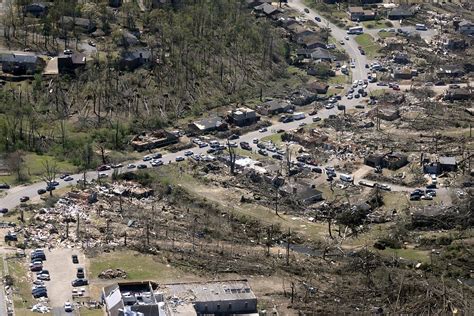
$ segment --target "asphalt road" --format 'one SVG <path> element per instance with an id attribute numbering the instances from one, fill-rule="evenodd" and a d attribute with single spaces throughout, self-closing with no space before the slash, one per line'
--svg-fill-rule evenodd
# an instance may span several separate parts
<path id="1" fill-rule="evenodd" d="M 353 80 L 359 80 L 367 78 L 367 71 L 364 64 L 368 64 L 368 60 L 366 56 L 359 53 L 358 45 L 354 39 L 354 35 L 348 35 L 344 29 L 342 29 L 325 19 L 319 14 L 317 12 L 306 6 L 302 0 L 289 0 L 287 4 L 290 7 L 302 13 L 309 19 L 324 27 L 329 27 L 331 30 L 331 34 L 337 41 L 341 41 L 341 40 L 345 42 L 344 48 L 349 56 L 354 60 L 355 64 L 355 68 L 351 68 Z M 317 16 L 321 18 L 321 22 L 317 22 L 313 19 Z M 303 12 L 306 7 L 309 11 L 309 13 Z M 345 40 L 345 36 L 349 36 L 349 40 Z"/>

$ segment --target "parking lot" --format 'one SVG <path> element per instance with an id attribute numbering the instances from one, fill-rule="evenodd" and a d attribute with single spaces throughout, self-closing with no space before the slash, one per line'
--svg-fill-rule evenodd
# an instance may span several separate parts
<path id="1" fill-rule="evenodd" d="M 79 251 L 75 249 L 62 248 L 58 249 L 52 249 L 51 251 L 45 250 L 45 252 L 47 259 L 44 263 L 44 269 L 49 270 L 51 279 L 50 281 L 45 282 L 47 287 L 48 295 L 50 301 L 50 305 L 52 309 L 53 315 L 71 315 L 71 313 L 66 313 L 64 310 L 64 303 L 68 301 L 72 303 L 72 292 L 73 288 L 70 282 L 76 279 L 76 271 L 77 267 L 85 267 L 85 256 Z M 73 264 L 71 257 L 73 254 L 77 254 L 79 258 L 79 264 Z M 78 287 L 81 288 L 85 288 L 87 292 L 87 287 Z"/>

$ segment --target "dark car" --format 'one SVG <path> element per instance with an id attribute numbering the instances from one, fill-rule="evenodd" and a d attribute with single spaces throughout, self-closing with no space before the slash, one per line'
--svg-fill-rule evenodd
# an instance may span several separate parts
<path id="1" fill-rule="evenodd" d="M 265 150 L 261 149 L 259 149 L 258 152 L 259 154 L 264 156 L 268 156 L 268 154 Z"/>
<path id="2" fill-rule="evenodd" d="M 48 183 L 48 186 L 52 186 L 55 187 L 59 185 L 59 182 L 55 180 L 51 181 Z"/>
<path id="3" fill-rule="evenodd" d="M 49 192 L 52 191 L 56 189 L 55 186 L 47 186 L 45 190 Z"/>
<path id="4" fill-rule="evenodd" d="M 102 165 L 98 167 L 97 170 L 98 171 L 103 171 L 110 170 L 111 168 L 110 166 L 106 165 Z"/>
<path id="5" fill-rule="evenodd" d="M 64 179 L 70 175 L 68 174 L 64 174 L 59 177 L 60 179 Z"/>
<path id="6" fill-rule="evenodd" d="M 274 154 L 273 153 L 272 158 L 279 160 L 283 160 L 283 156 L 282 156 L 278 154 Z"/>
<path id="7" fill-rule="evenodd" d="M 360 105 L 356 105 L 355 108 L 362 109 L 366 108 L 365 107 L 364 105 L 358 104 Z"/>
<path id="8" fill-rule="evenodd" d="M 48 297 L 47 292 L 45 289 L 40 289 L 32 291 L 32 294 L 34 298 Z"/>
<path id="9" fill-rule="evenodd" d="M 239 139 L 240 136 L 236 134 L 231 134 L 233 135 L 229 136 L 229 140 L 234 140 Z"/>
<path id="10" fill-rule="evenodd" d="M 151 157 L 154 159 L 158 159 L 162 158 L 162 154 L 160 153 L 156 153 Z"/>
<path id="11" fill-rule="evenodd" d="M 8 213 L 8 209 L 6 208 L 0 208 L 0 213 L 4 214 Z"/>
<path id="12" fill-rule="evenodd" d="M 39 189 L 38 191 L 37 189 L 37 194 L 41 195 L 46 193 L 47 191 L 44 189 Z"/>
<path id="13" fill-rule="evenodd" d="M 435 86 L 444 86 L 445 84 L 445 82 L 440 80 L 441 81 L 437 81 L 435 82 Z"/>
<path id="14" fill-rule="evenodd" d="M 240 147 L 245 150 L 251 150 L 251 147 L 249 143 L 247 142 L 240 142 Z"/>
<path id="15" fill-rule="evenodd" d="M 304 8 L 304 12 L 307 13 L 309 13 L 310 12 L 308 8 Z"/>
<path id="16" fill-rule="evenodd" d="M 78 279 L 82 279 L 86 277 L 85 276 L 84 268 L 80 267 L 76 269 L 78 270 L 77 271 L 76 276 Z"/>
<path id="17" fill-rule="evenodd" d="M 76 255 L 72 255 L 72 261 L 74 264 L 78 264 L 79 262 L 78 256 Z"/>
<path id="18" fill-rule="evenodd" d="M 88 285 L 88 280 L 83 278 L 80 278 L 73 280 L 71 283 L 73 287 L 84 286 L 84 285 Z"/>
<path id="19" fill-rule="evenodd" d="M 147 168 L 147 165 L 143 164 L 139 164 L 137 167 L 137 169 L 143 169 Z"/>
<path id="20" fill-rule="evenodd" d="M 18 241 L 18 239 L 16 233 L 8 232 L 5 236 L 4 238 L 5 242 L 10 241 Z"/>
<path id="21" fill-rule="evenodd" d="M 9 185 L 6 183 L 0 183 L 0 189 L 10 189 L 10 185 Z"/>
<path id="22" fill-rule="evenodd" d="M 28 196 L 24 196 L 20 198 L 20 202 L 25 203 L 23 202 L 27 202 L 30 198 Z"/>
<path id="23" fill-rule="evenodd" d="M 437 188 L 436 184 L 430 184 L 425 187 L 428 189 L 436 189 Z"/>
<path id="24" fill-rule="evenodd" d="M 320 173 L 320 175 L 323 171 L 320 167 L 314 167 L 311 169 L 313 172 Z"/>
<path id="25" fill-rule="evenodd" d="M 211 154 L 216 152 L 218 150 L 214 148 L 209 148 L 207 151 L 208 154 Z"/>
<path id="26" fill-rule="evenodd" d="M 317 16 L 316 15 L 314 19 L 318 22 L 321 22 L 321 18 Z"/>

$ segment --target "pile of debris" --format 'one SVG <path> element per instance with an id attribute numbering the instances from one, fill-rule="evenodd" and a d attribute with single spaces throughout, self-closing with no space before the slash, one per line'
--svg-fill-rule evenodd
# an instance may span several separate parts
<path id="1" fill-rule="evenodd" d="M 116 269 L 108 269 L 101 272 L 98 276 L 101 279 L 115 279 L 119 278 L 126 279 L 127 277 L 127 273 L 123 270 L 118 268 Z"/>
<path id="2" fill-rule="evenodd" d="M 45 314 L 46 313 L 50 313 L 50 308 L 42 303 L 39 303 L 32 306 L 31 311 L 34 312 Z"/>

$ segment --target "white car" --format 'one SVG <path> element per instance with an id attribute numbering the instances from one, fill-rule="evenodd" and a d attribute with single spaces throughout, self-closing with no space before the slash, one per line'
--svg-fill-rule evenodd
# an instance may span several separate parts
<path id="1" fill-rule="evenodd" d="M 178 156 L 174 159 L 178 162 L 181 161 L 183 161 L 186 159 L 182 156 Z"/>
<path id="2" fill-rule="evenodd" d="M 258 144 L 259 140 L 260 139 L 255 138 L 251 141 L 255 144 Z"/>
<path id="3" fill-rule="evenodd" d="M 349 36 L 345 36 L 345 40 L 349 40 Z"/>
<path id="4" fill-rule="evenodd" d="M 353 99 L 353 94 L 348 94 L 347 99 L 350 99 L 348 100 Z"/>
<path id="5" fill-rule="evenodd" d="M 137 168 L 136 167 L 136 165 L 132 164 L 128 164 L 127 167 L 129 169 Z"/>
<path id="6" fill-rule="evenodd" d="M 352 84 L 357 86 L 358 84 L 358 80 L 354 80 L 353 82 L 354 83 Z"/>
<path id="7" fill-rule="evenodd" d="M 73 312 L 74 309 L 73 306 L 70 302 L 66 302 L 64 305 L 64 311 L 68 313 Z"/>
<path id="8" fill-rule="evenodd" d="M 259 132 L 262 133 L 267 131 L 267 128 L 263 128 L 259 129 Z"/>
<path id="9" fill-rule="evenodd" d="M 364 84 L 363 81 L 364 80 L 358 80 L 358 85 L 361 86 Z"/>

